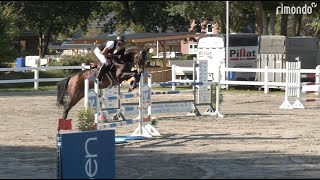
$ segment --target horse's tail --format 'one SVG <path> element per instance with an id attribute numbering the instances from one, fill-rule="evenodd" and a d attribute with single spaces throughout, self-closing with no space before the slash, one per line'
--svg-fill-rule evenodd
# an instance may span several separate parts
<path id="1" fill-rule="evenodd" d="M 68 83 L 70 79 L 70 77 L 67 78 L 57 83 L 57 106 L 63 106 L 65 105 L 64 100 L 64 98 L 67 92 L 67 89 Z"/>

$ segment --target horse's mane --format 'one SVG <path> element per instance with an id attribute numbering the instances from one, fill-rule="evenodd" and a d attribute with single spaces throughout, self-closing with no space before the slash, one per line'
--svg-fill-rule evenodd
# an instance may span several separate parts
<path id="1" fill-rule="evenodd" d="M 131 47 L 126 47 L 125 53 L 124 54 L 126 55 L 139 53 L 140 51 L 140 49 L 134 46 L 129 46 Z"/>
<path id="2" fill-rule="evenodd" d="M 141 50 L 138 48 L 134 46 L 129 46 L 131 47 L 126 47 L 125 54 L 124 52 L 125 58 L 126 60 L 131 61 L 134 59 L 134 55 L 140 52 Z"/>

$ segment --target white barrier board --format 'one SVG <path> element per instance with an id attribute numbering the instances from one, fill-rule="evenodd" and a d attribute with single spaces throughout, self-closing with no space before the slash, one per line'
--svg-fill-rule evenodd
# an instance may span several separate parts
<path id="1" fill-rule="evenodd" d="M 110 96 L 117 96 L 119 91 L 119 87 L 118 86 L 114 86 L 110 88 L 107 88 L 103 89 L 103 97 Z M 118 107 L 119 105 L 119 100 L 117 99 L 113 100 L 105 100 L 101 102 L 103 102 L 102 105 L 103 103 L 103 108 L 120 108 Z"/>
<path id="2" fill-rule="evenodd" d="M 178 102 L 166 103 L 156 104 L 152 104 L 151 109 L 151 114 L 155 114 L 170 113 L 182 113 L 182 112 L 186 113 L 191 111 L 192 110 L 193 102 L 189 101 L 191 102 Z M 138 115 L 138 109 L 134 108 L 134 110 L 130 111 L 125 111 L 123 112 L 124 116 L 129 115 Z M 134 104 L 136 105 L 121 105 L 124 107 L 129 107 L 138 106 L 138 104 Z M 143 112 L 145 114 L 149 113 L 148 112 L 146 108 Z"/>
<path id="3" fill-rule="evenodd" d="M 306 86 L 302 86 L 302 88 L 301 92 L 312 91 L 319 91 L 320 90 L 319 86 L 320 87 L 319 85 L 308 85 Z"/>

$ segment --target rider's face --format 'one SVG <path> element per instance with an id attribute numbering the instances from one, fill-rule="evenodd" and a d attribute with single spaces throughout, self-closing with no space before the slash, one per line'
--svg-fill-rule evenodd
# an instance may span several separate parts
<path id="1" fill-rule="evenodd" d="M 125 44 L 125 42 L 123 41 L 118 41 L 119 46 L 121 46 Z"/>

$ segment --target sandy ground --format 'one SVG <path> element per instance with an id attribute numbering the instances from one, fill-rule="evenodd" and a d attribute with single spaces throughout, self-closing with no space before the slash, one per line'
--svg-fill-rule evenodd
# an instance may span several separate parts
<path id="1" fill-rule="evenodd" d="M 220 178 L 320 178 L 320 116 L 320 109 L 315 108 L 316 103 L 307 104 L 310 109 L 283 110 L 279 109 L 284 97 L 284 93 L 274 92 L 266 95 L 262 92 L 248 92 L 238 93 L 224 92 L 224 100 L 221 106 L 221 112 L 226 116 L 222 118 L 204 116 L 192 117 L 182 114 L 166 117 L 158 116 L 158 123 L 156 127 L 163 136 L 141 141 L 134 141 L 116 146 L 116 174 L 117 178 Z M 0 117 L 0 179 L 27 178 L 39 178 L 56 179 L 56 135 L 57 121 L 62 111 L 55 106 L 55 92 L 30 93 L 0 93 L 1 112 Z M 117 128 L 116 135 L 130 135 L 138 124 L 134 124 Z M 77 110 L 81 109 L 83 105 L 83 100 L 70 112 L 70 118 L 77 120 Z"/>

